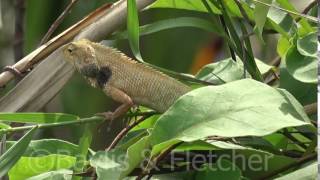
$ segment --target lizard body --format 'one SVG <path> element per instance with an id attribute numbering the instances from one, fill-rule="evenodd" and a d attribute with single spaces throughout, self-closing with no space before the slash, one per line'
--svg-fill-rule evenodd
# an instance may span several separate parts
<path id="1" fill-rule="evenodd" d="M 63 51 L 66 61 L 70 62 L 89 82 L 93 87 L 100 88 L 115 101 L 122 103 L 114 112 L 107 115 L 112 115 L 112 118 L 116 118 L 127 111 L 131 107 L 134 105 L 142 105 L 150 108 L 162 113 L 166 111 L 179 97 L 191 90 L 191 88 L 176 80 L 152 68 L 141 63 L 136 62 L 117 50 L 83 39 L 72 43 L 65 46 Z"/>

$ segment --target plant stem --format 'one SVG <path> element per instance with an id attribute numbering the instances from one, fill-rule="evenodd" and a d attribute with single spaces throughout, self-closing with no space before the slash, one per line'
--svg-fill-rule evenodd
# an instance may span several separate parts
<path id="1" fill-rule="evenodd" d="M 78 124 L 91 123 L 100 122 L 104 120 L 103 117 L 95 116 L 93 117 L 80 119 L 78 120 L 69 121 L 53 123 L 41 124 L 24 126 L 20 127 L 9 128 L 7 129 L 2 129 L 0 130 L 0 134 L 5 134 L 22 131 L 31 129 L 37 127 L 38 129 L 42 129 L 54 127 L 65 126 L 69 125 Z"/>

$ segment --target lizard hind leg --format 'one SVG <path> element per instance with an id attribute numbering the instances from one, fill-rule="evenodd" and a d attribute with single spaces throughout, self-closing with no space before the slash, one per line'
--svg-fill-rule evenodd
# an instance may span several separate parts
<path id="1" fill-rule="evenodd" d="M 109 127 L 110 127 L 113 120 L 118 118 L 126 113 L 130 108 L 134 106 L 134 104 L 131 98 L 124 92 L 112 86 L 108 85 L 104 87 L 104 92 L 109 96 L 115 101 L 121 103 L 121 104 L 115 111 L 111 112 L 112 111 L 100 113 L 95 114 L 98 115 L 103 116 L 106 120 L 110 120 L 110 122 Z"/>

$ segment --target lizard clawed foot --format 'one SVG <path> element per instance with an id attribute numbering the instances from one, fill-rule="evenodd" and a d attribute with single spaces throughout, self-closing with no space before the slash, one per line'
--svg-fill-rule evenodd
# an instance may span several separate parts
<path id="1" fill-rule="evenodd" d="M 109 124 L 108 127 L 107 131 L 108 133 L 111 129 L 111 126 L 114 119 L 114 113 L 110 111 L 107 112 L 97 113 L 94 115 L 99 116 L 105 117 L 104 118 L 106 122 L 107 120 L 111 122 Z M 98 127 L 99 132 L 101 128 L 103 123 Z"/>
<path id="2" fill-rule="evenodd" d="M 97 113 L 94 115 L 99 116 L 105 117 L 103 118 L 106 120 L 110 120 L 111 122 L 114 118 L 114 113 L 110 111 L 107 112 Z"/>

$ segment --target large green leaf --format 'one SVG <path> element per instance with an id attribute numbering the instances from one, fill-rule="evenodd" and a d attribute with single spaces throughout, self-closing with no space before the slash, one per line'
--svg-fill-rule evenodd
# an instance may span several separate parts
<path id="1" fill-rule="evenodd" d="M 285 58 L 286 66 L 289 73 L 296 79 L 302 82 L 309 83 L 316 83 L 318 82 L 317 75 L 317 57 L 308 56 L 304 56 L 300 54 L 296 46 L 294 45 L 293 44 L 287 52 Z"/>
<path id="2" fill-rule="evenodd" d="M 295 179 L 308 180 L 313 180 L 317 179 L 318 168 L 318 164 L 319 163 L 315 162 L 311 164 L 293 172 L 278 178 L 275 179 L 278 180 L 291 180 Z"/>
<path id="3" fill-rule="evenodd" d="M 80 118 L 79 117 L 74 115 L 69 114 L 57 113 L 0 113 L 0 121 L 12 122 L 27 123 L 38 123 L 36 124 L 49 123 L 60 122 L 76 120 Z"/>
<path id="4" fill-rule="evenodd" d="M 21 157 L 21 158 L 13 167 L 9 172 L 9 177 L 10 179 L 19 180 L 24 180 L 30 177 L 41 174 L 46 172 L 53 171 L 61 169 L 66 169 L 70 168 L 75 165 L 76 158 L 72 156 L 64 155 L 52 154 L 50 155 L 38 157 Z"/>
<path id="5" fill-rule="evenodd" d="M 37 128 L 33 128 L 28 132 L 17 142 L 4 153 L 0 158 L 0 178 L 2 177 L 13 167 L 23 154 L 28 146 Z"/>
<path id="6" fill-rule="evenodd" d="M 153 23 L 144 25 L 139 27 L 140 35 L 141 36 L 150 34 L 164 30 L 169 29 L 181 27 L 192 27 L 201 29 L 209 32 L 213 32 L 219 34 L 217 35 L 222 35 L 223 33 L 221 27 L 218 26 L 214 24 L 207 20 L 194 17 L 179 17 L 177 18 L 167 19 L 154 22 Z M 114 34 L 109 38 L 114 39 L 127 39 L 128 37 L 128 33 L 129 32 L 125 31 L 123 32 L 119 32 Z"/>
<path id="7" fill-rule="evenodd" d="M 283 90 L 279 91 L 262 83 L 249 79 L 224 84 L 219 86 L 210 86 L 197 89 L 188 93 L 182 97 L 165 113 L 161 116 L 155 125 L 150 138 L 151 145 L 154 145 L 175 139 L 183 141 L 194 141 L 209 136 L 237 137 L 242 136 L 263 136 L 269 134 L 286 127 L 306 125 L 308 120 L 307 116 L 303 112 L 303 108 L 296 100 L 292 100 L 293 97 L 287 92 Z"/>
<path id="8" fill-rule="evenodd" d="M 39 175 L 28 178 L 27 180 L 71 180 L 72 175 L 70 174 L 74 173 L 70 170 L 65 169 L 61 169 L 61 170 L 47 172 L 40 174 Z"/>

